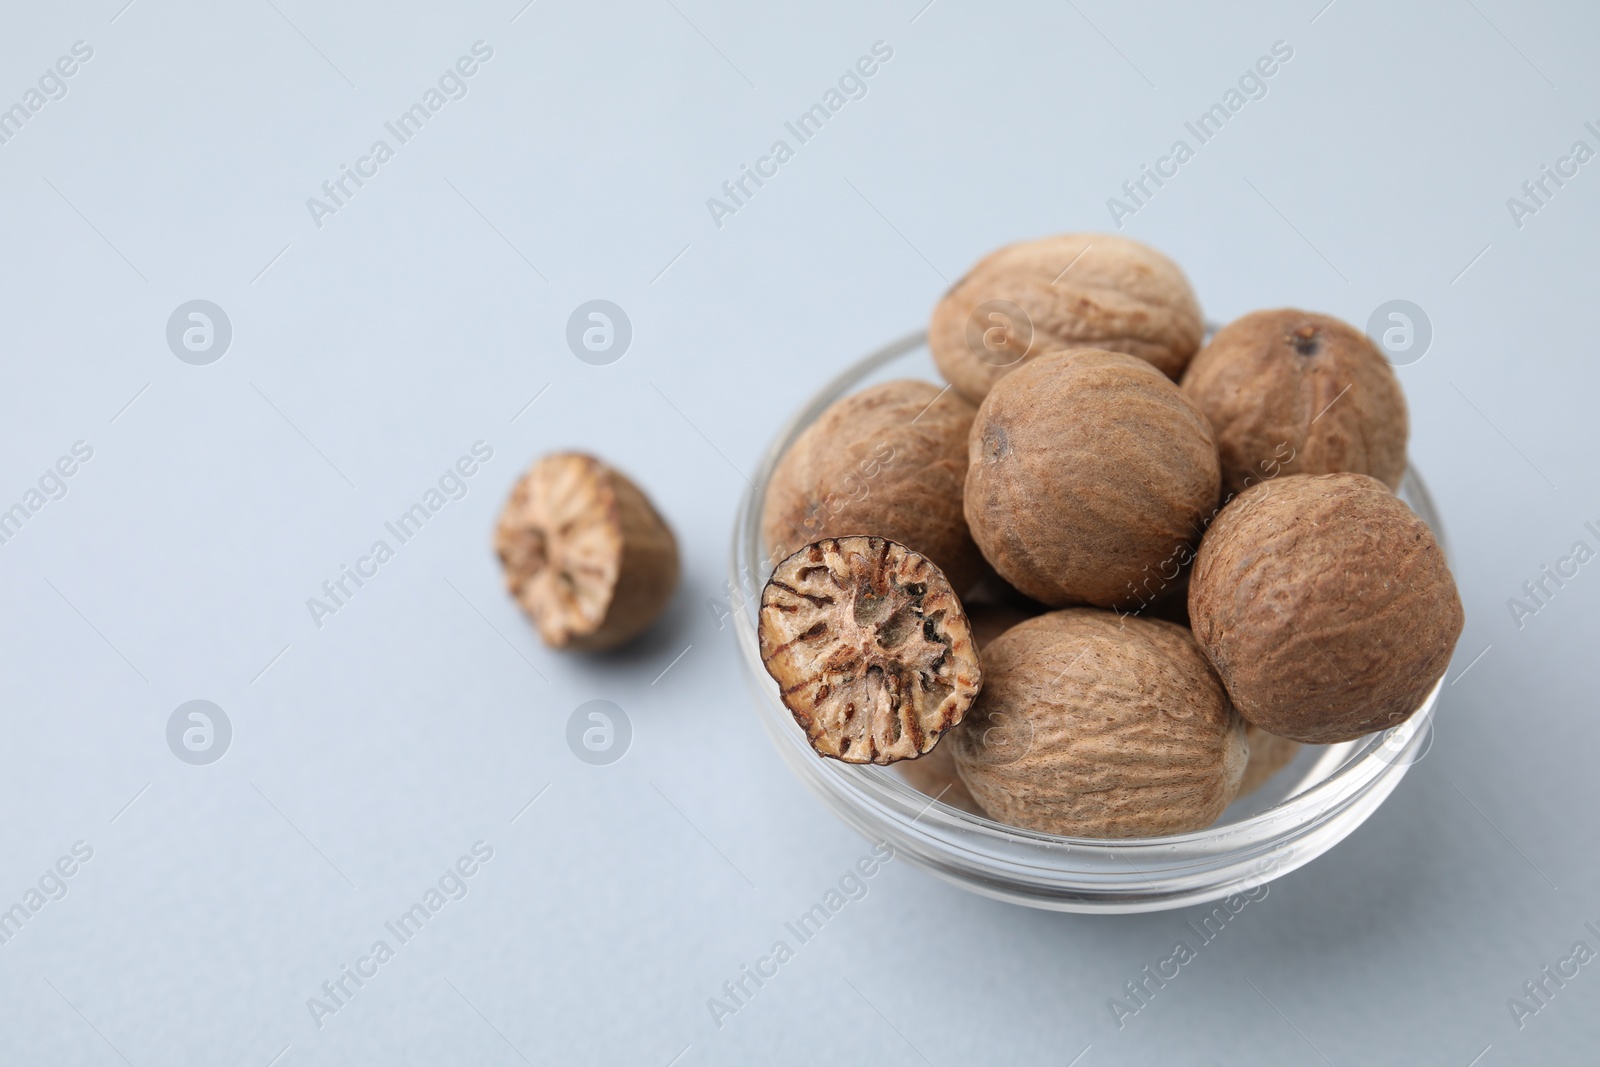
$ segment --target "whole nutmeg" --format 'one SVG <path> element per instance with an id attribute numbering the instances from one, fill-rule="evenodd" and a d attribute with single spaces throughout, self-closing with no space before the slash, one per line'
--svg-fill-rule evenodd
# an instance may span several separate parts
<path id="1" fill-rule="evenodd" d="M 1220 484 L 1216 448 L 1207 420 L 1177 387 L 1149 364 L 1129 355 L 1091 349 L 1079 349 L 1038 357 L 997 383 L 981 406 L 971 429 L 964 506 L 968 525 L 986 559 L 1005 580 L 1026 595 L 1053 607 L 1083 602 L 1108 607 L 1142 602 L 1151 575 L 1176 574 L 1215 508 Z"/>
<path id="2" fill-rule="evenodd" d="M 1173 624 L 1080 608 L 1052 612 L 1014 626 L 984 650 L 985 688 L 961 728 L 949 737 L 958 771 L 983 809 L 998 821 L 1055 834 L 1101 838 L 1141 837 L 1189 831 L 1209 826 L 1235 797 L 1246 763 L 1244 723 L 1233 710 L 1223 686 L 1186 630 Z"/>
<path id="3" fill-rule="evenodd" d="M 924 381 L 898 380 L 876 385 L 835 402 L 795 440 L 776 466 L 768 486 L 762 512 L 762 534 L 773 559 L 782 559 L 803 545 L 828 537 L 862 534 L 888 538 L 932 559 L 959 592 L 978 576 L 982 562 L 963 517 L 961 500 L 967 464 L 967 437 L 976 408 L 965 400 Z"/>
<path id="4" fill-rule="evenodd" d="M 1224 508 L 1201 542 L 1190 585 L 1189 606 L 1194 634 L 1221 677 L 1241 715 L 1266 731 L 1301 742 L 1324 744 L 1347 741 L 1401 723 L 1415 711 L 1445 671 L 1463 625 L 1462 606 L 1444 555 L 1427 525 L 1380 481 L 1363 474 L 1285 476 L 1251 487 Z"/>
<path id="5" fill-rule="evenodd" d="M 1402 390 L 1391 365 L 1364 334 L 1336 318 L 1290 309 L 1253 312 L 1223 327 L 1192 361 L 1182 380 L 1182 389 L 1209 418 L 1219 446 L 1224 497 L 1280 474 L 1367 473 L 1397 490 L 1405 469 L 1408 417 Z"/>
<path id="6" fill-rule="evenodd" d="M 1109 234 L 1065 234 L 1007 246 L 985 257 L 949 290 L 934 309 L 929 328 L 929 346 L 938 367 L 956 389 L 975 402 L 981 401 L 994 383 L 1028 358 L 1064 348 L 1091 347 L 1123 352 L 1146 360 L 1176 380 L 1202 341 L 1204 325 L 1196 299 L 1184 274 L 1171 260 L 1149 247 L 1129 239 Z"/>
<path id="7" fill-rule="evenodd" d="M 644 494 L 626 476 L 591 455 L 559 452 L 541 458 L 514 487 L 495 530 L 494 544 L 504 569 L 507 588 L 536 625 L 542 639 L 552 647 L 598 652 L 621 644 L 645 630 L 665 609 L 680 577 L 677 547 L 672 532 Z"/>
<path id="8" fill-rule="evenodd" d="M 1280 770 L 1293 761 L 1302 746 L 1298 742 L 1275 735 L 1247 722 L 1246 727 L 1246 737 L 1249 753 L 1248 763 L 1237 794 L 1241 797 L 1253 792 Z"/>
<path id="9" fill-rule="evenodd" d="M 942 573 L 927 558 L 881 537 L 848 536 L 807 545 L 780 563 L 762 591 L 757 640 L 764 666 L 778 684 L 780 697 L 819 754 L 847 762 L 885 764 L 926 754 L 948 729 L 960 722 L 982 685 L 982 672 L 962 605 Z"/>

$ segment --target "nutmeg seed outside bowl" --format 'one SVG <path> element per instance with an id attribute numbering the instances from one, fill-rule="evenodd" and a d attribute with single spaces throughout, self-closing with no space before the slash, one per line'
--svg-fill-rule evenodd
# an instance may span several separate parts
<path id="1" fill-rule="evenodd" d="M 1353 831 L 1388 797 L 1411 765 L 1427 751 L 1442 678 L 1411 717 L 1393 729 L 1333 746 L 1304 746 L 1298 758 L 1256 792 L 1233 802 L 1215 825 L 1200 831 L 1159 837 L 1105 840 L 1057 836 L 1013 827 L 946 805 L 917 791 L 892 768 L 848 764 L 818 757 L 782 701 L 760 658 L 756 634 L 761 590 L 773 566 L 760 537 L 765 490 L 777 461 L 802 430 L 836 400 L 871 383 L 899 376 L 941 380 L 927 351 L 925 333 L 918 331 L 870 353 L 825 385 L 776 435 L 740 505 L 733 532 L 730 584 L 731 617 L 761 720 L 784 762 L 834 813 L 870 840 L 888 842 L 901 857 L 966 890 L 1020 905 L 1070 912 L 1133 913 L 1186 907 L 1250 891 L 1315 859 Z M 1416 472 L 1408 469 L 1399 493 L 1449 551 L 1434 506 Z M 840 492 L 872 492 L 870 479 Z"/>

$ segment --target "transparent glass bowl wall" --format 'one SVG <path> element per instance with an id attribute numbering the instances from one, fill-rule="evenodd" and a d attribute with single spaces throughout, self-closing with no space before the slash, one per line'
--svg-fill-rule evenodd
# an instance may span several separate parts
<path id="1" fill-rule="evenodd" d="M 905 377 L 939 381 L 920 331 L 870 354 L 830 382 L 779 431 L 741 503 L 734 527 L 730 603 L 746 672 L 763 724 L 784 762 L 837 815 L 872 841 L 888 841 L 898 855 L 970 891 L 1028 906 L 1075 912 L 1139 912 L 1188 906 L 1248 890 L 1308 863 L 1349 834 L 1384 801 L 1428 743 L 1438 684 L 1416 714 L 1397 729 L 1336 746 L 1304 746 L 1298 759 L 1249 797 L 1234 802 L 1216 825 L 1201 831 L 1155 838 L 1102 840 L 1056 836 L 1008 826 L 955 809 L 919 793 L 890 768 L 845 764 L 816 756 L 760 662 L 756 636 L 758 595 L 771 570 L 759 532 L 762 503 L 774 465 L 797 435 L 836 399 L 874 382 Z M 1422 482 L 1409 471 L 1400 494 L 1443 541 L 1443 533 Z"/>

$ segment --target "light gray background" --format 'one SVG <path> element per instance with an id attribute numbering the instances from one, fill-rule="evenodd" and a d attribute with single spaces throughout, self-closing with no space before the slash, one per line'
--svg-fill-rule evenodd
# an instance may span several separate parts
<path id="1" fill-rule="evenodd" d="M 1518 229 L 1505 202 L 1600 120 L 1593 8 L 1489 0 L 1179 5 L 828 2 L 776 8 L 695 0 L 324 5 L 298 0 L 102 0 L 9 6 L 0 38 L 0 103 L 14 102 L 78 39 L 95 55 L 0 153 L 1 506 L 10 506 L 80 438 L 94 456 L 0 553 L 5 743 L 0 752 L 0 901 L 9 906 L 80 839 L 94 856 L 0 953 L 0 1062 L 23 1064 L 675 1063 L 1074 1064 L 1590 1064 L 1600 1032 L 1600 966 L 1589 965 L 1519 1032 L 1506 1001 L 1600 923 L 1595 703 L 1600 564 L 1590 564 L 1519 630 L 1505 603 L 1600 519 L 1594 424 L 1597 160 Z M 785 774 L 752 712 L 731 632 L 715 622 L 735 501 L 777 423 L 801 398 L 859 354 L 920 324 L 946 283 L 1000 242 L 1111 224 L 1105 203 L 1279 39 L 1294 58 L 1125 228 L 1183 264 L 1212 319 L 1293 304 L 1364 322 L 1385 299 L 1415 300 L 1433 320 L 1433 350 L 1400 372 L 1414 418 L 1411 451 L 1446 516 L 1468 616 L 1431 752 L 1373 818 L 1335 851 L 1279 882 L 1119 1032 L 1105 1002 L 1184 934 L 1186 915 L 1066 917 L 989 903 L 895 862 L 720 1030 L 705 1005 L 868 849 Z M 506 489 L 532 456 L 571 445 L 601 452 L 646 485 L 682 540 L 684 586 L 665 623 L 634 651 L 597 661 L 547 653 L 502 591 L 487 538 Z M 454 101 L 319 230 L 305 203 L 480 38 L 495 54 Z M 495 457 L 344 609 L 317 629 L 305 604 L 478 439 Z M 714 226 L 705 202 L 880 39 L 894 59 L 734 217 Z M 495 858 L 320 1030 L 305 1004 L 480 838 Z M 233 722 L 232 749 L 210 767 L 180 763 L 164 741 L 172 709 L 195 697 L 216 701 Z M 580 363 L 563 341 L 568 314 L 595 297 L 626 308 L 635 339 L 615 365 Z M 567 750 L 567 715 L 592 698 L 624 707 L 635 735 L 620 763 L 590 767 Z M 219 363 L 191 367 L 166 348 L 168 314 L 195 297 L 225 308 L 235 337 Z"/>

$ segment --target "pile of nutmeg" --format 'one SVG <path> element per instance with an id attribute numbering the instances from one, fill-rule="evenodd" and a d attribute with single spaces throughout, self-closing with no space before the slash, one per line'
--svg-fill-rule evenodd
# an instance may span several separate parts
<path id="1" fill-rule="evenodd" d="M 1442 677 L 1463 625 L 1462 607 L 1443 553 L 1429 529 L 1396 494 L 1406 467 L 1407 412 L 1390 363 L 1359 330 L 1328 316 L 1287 309 L 1254 312 L 1223 327 L 1203 346 L 1204 320 L 1185 274 L 1153 248 L 1116 236 L 1074 233 L 1006 247 L 984 258 L 937 303 L 928 332 L 932 356 L 948 382 L 886 381 L 839 400 L 800 434 L 776 467 L 764 501 L 763 534 L 776 565 L 760 601 L 759 650 L 784 702 L 819 754 L 853 763 L 896 764 L 923 793 L 1003 823 L 1058 834 L 1109 839 L 1175 833 L 1209 826 L 1232 800 L 1290 762 L 1300 745 L 1345 742 L 1407 720 Z"/>

